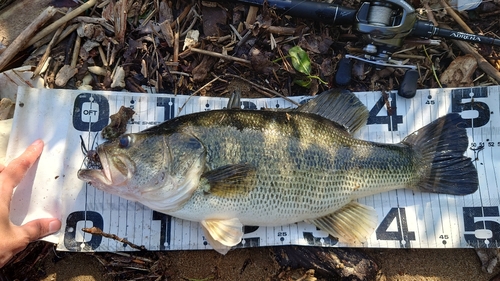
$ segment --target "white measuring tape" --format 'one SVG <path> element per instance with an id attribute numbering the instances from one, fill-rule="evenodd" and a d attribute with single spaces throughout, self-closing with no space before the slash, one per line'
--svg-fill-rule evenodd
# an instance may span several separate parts
<path id="1" fill-rule="evenodd" d="M 12 134 L 20 136 L 27 131 L 15 128 L 37 127 L 38 131 L 33 137 L 47 138 L 47 131 L 54 133 L 54 128 L 64 128 L 59 140 L 66 142 L 63 151 L 55 156 L 42 157 L 38 167 L 64 162 L 63 172 L 65 179 L 44 185 L 43 189 L 45 196 L 55 196 L 60 204 L 63 229 L 57 236 L 58 250 L 81 251 L 128 251 L 130 247 L 114 240 L 82 232 L 80 228 L 94 226 L 151 250 L 210 249 L 198 223 L 180 220 L 151 210 L 138 203 L 132 202 L 103 192 L 83 183 L 76 178 L 76 172 L 81 167 L 84 157 L 83 149 L 93 149 L 102 141 L 99 131 L 108 124 L 109 115 L 117 112 L 122 105 L 133 108 L 136 114 L 128 127 L 128 132 L 137 132 L 177 116 L 182 106 L 181 114 L 224 108 L 228 99 L 218 98 L 177 96 L 156 94 L 152 95 L 109 92 L 88 92 L 61 90 L 20 89 L 17 99 L 32 107 L 41 107 L 34 113 L 44 117 L 42 121 L 29 116 L 29 112 L 18 114 Z M 412 132 L 424 126 L 439 117 L 451 112 L 460 113 L 467 123 L 470 143 L 467 155 L 473 159 L 479 173 L 480 187 L 475 194 L 464 196 L 454 196 L 398 190 L 361 198 L 358 202 L 375 207 L 379 220 L 379 224 L 365 246 L 387 248 L 439 248 L 498 247 L 500 240 L 500 221 L 497 167 L 500 163 L 500 86 L 475 88 L 419 90 L 413 99 L 404 99 L 391 92 L 384 97 L 380 92 L 365 92 L 356 94 L 371 112 L 368 123 L 356 137 L 384 143 L 396 143 Z M 237 247 L 284 245 L 346 246 L 315 227 L 304 222 L 276 227 L 245 227 L 244 239 Z M 294 107 L 291 103 L 281 99 L 242 99 L 242 107 L 249 109 Z M 48 103 L 58 104 L 57 111 L 43 106 Z M 303 102 L 311 97 L 292 97 L 297 102 Z M 33 208 L 26 206 L 29 214 L 34 212 Z M 61 118 L 61 112 L 68 114 L 66 118 Z M 35 187 L 34 193 L 43 192 Z M 52 191 L 47 195 L 47 189 Z"/>

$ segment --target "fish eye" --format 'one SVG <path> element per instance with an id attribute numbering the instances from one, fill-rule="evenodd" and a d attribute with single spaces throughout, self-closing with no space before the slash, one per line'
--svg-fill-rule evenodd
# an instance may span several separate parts
<path id="1" fill-rule="evenodd" d="M 122 148 L 127 148 L 131 145 L 132 141 L 132 137 L 129 135 L 124 135 L 119 138 L 119 146 Z"/>

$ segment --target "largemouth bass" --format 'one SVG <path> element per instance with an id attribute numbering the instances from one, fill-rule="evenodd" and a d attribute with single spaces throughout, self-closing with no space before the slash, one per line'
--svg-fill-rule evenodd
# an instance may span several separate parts
<path id="1" fill-rule="evenodd" d="M 377 225 L 377 217 L 373 208 L 357 203 L 357 198 L 400 188 L 410 188 L 418 191 L 465 195 L 475 192 L 479 186 L 477 172 L 470 158 L 463 155 L 469 144 L 463 120 L 459 114 L 447 114 L 408 136 L 398 144 L 383 144 L 353 138 L 352 134 L 367 123 L 368 111 L 355 95 L 346 91 L 331 90 L 322 94 L 296 109 L 279 111 L 256 111 L 235 109 L 206 111 L 178 117 L 138 133 L 124 134 L 115 140 L 104 143 L 96 149 L 103 169 L 83 169 L 78 172 L 79 178 L 104 191 L 141 203 L 154 210 L 182 219 L 200 222 L 207 239 L 213 248 L 224 254 L 242 240 L 244 225 L 261 226 L 276 226 L 305 221 L 348 243 L 361 243 L 369 237 Z"/>

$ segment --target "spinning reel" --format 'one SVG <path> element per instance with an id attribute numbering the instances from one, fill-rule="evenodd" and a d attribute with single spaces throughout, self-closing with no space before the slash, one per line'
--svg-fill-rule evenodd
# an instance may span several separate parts
<path id="1" fill-rule="evenodd" d="M 319 2 L 312 2 L 300 0 L 267 0 L 269 6 L 283 10 L 286 14 L 297 17 L 307 18 L 323 22 L 327 24 L 352 25 L 357 32 L 361 33 L 366 44 L 363 49 L 363 55 L 355 55 L 347 54 L 339 63 L 338 70 L 335 77 L 336 83 L 340 85 L 348 85 L 351 80 L 352 64 L 353 60 L 359 60 L 374 65 L 380 68 L 385 67 L 408 68 L 398 91 L 399 95 L 408 98 L 413 97 L 416 93 L 418 74 L 414 65 L 404 65 L 400 62 L 391 58 L 392 54 L 403 45 L 403 41 L 407 36 L 419 37 L 423 39 L 429 39 L 434 36 L 478 43 L 500 46 L 500 40 L 488 37 L 435 27 L 431 21 L 418 20 L 414 8 L 403 0 L 375 0 L 364 2 L 358 10 Z M 237 0 L 249 4 L 262 5 L 264 0 Z"/>

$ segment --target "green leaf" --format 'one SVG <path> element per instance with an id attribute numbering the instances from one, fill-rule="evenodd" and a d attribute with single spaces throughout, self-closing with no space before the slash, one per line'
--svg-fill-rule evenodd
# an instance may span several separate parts
<path id="1" fill-rule="evenodd" d="M 310 59 L 307 53 L 299 46 L 295 46 L 291 48 L 290 48 L 288 52 L 291 58 L 293 67 L 298 71 L 306 75 L 310 75 L 311 69 L 311 64 Z"/>
<path id="2" fill-rule="evenodd" d="M 300 86 L 307 88 L 309 88 L 311 84 L 312 81 L 313 80 L 308 77 L 305 77 L 308 79 L 303 80 L 301 79 L 297 79 L 293 80 L 294 83 Z"/>

